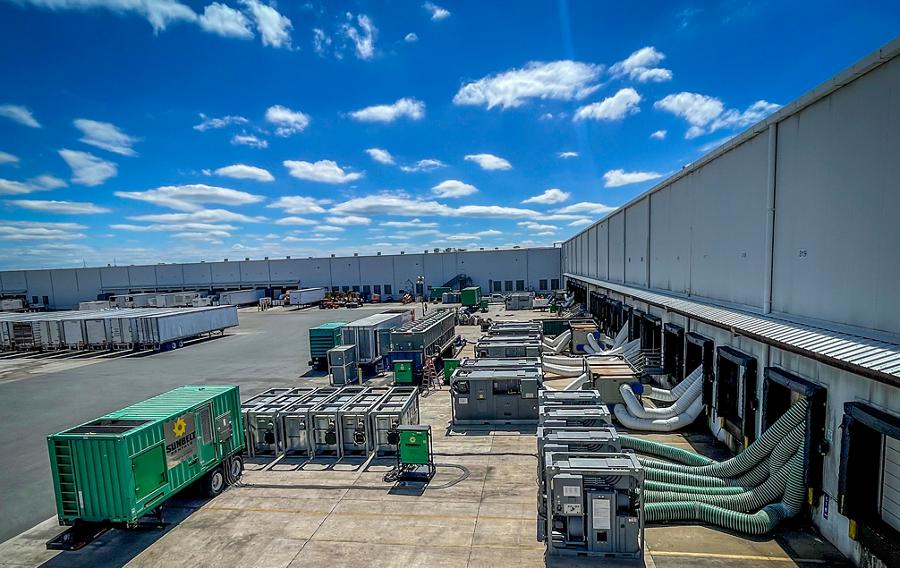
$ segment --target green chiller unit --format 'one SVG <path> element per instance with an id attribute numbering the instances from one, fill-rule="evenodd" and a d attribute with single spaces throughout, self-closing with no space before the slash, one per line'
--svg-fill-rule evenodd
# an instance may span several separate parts
<path id="1" fill-rule="evenodd" d="M 476 286 L 474 287 L 463 288 L 461 291 L 461 304 L 464 306 L 468 306 L 475 307 L 479 306 L 482 297 L 481 288 Z"/>
<path id="2" fill-rule="evenodd" d="M 394 360 L 394 383 L 397 385 L 412 385 L 414 381 L 414 362 L 411 360 Z"/>
<path id="3" fill-rule="evenodd" d="M 457 359 L 444 359 L 443 364 L 444 365 L 443 372 L 443 383 L 450 385 L 450 379 L 452 375 L 454 370 L 460 366 L 461 362 Z"/>
<path id="4" fill-rule="evenodd" d="M 48 548 L 68 550 L 80 548 L 86 544 L 76 530 L 87 526 L 102 527 L 89 538 L 94 538 L 110 527 L 135 527 L 141 518 L 156 512 L 165 501 L 193 482 L 201 480 L 207 493 L 213 496 L 240 477 L 243 464 L 240 455 L 244 449 L 244 434 L 240 411 L 240 397 L 238 386 L 184 386 L 67 430 L 47 436 L 59 523 L 74 527 L 47 544 Z"/>
<path id="5" fill-rule="evenodd" d="M 342 344 L 342 329 L 346 324 L 346 322 L 328 322 L 309 329 L 310 355 L 311 359 L 309 365 L 315 369 L 324 370 L 328 368 L 327 359 L 327 351 Z"/>
<path id="6" fill-rule="evenodd" d="M 399 425 L 396 431 L 398 438 L 398 472 L 397 481 L 429 481 L 435 474 L 435 465 L 433 459 L 431 425 Z"/>

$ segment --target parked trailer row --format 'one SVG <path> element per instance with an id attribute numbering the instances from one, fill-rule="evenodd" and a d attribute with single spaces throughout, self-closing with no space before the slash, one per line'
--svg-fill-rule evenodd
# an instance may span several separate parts
<path id="1" fill-rule="evenodd" d="M 176 345 L 181 341 L 239 325 L 235 306 L 219 306 L 200 308 L 168 309 L 153 308 L 29 313 L 25 314 L 0 314 L 0 350 L 120 349 L 160 349 Z"/>
<path id="2" fill-rule="evenodd" d="M 373 452 L 380 455 L 391 453 L 397 449 L 389 440 L 388 432 L 403 424 L 415 424 L 419 421 L 418 389 L 414 387 L 366 387 L 350 386 L 341 388 L 327 387 L 317 388 L 271 389 L 241 404 L 250 456 L 332 456 L 337 458 L 350 455 L 364 456 Z"/>

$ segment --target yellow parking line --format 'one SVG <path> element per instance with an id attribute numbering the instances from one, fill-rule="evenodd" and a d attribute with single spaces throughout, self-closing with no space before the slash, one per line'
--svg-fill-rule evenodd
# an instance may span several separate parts
<path id="1" fill-rule="evenodd" d="M 752 561 L 775 562 L 808 563 L 825 563 L 825 560 L 817 559 L 793 558 L 785 556 L 749 555 L 733 554 L 721 554 L 705 552 L 689 552 L 667 551 L 660 551 L 650 550 L 650 554 L 655 557 L 676 557 L 699 558 L 705 558 L 725 560 L 741 560 Z"/>

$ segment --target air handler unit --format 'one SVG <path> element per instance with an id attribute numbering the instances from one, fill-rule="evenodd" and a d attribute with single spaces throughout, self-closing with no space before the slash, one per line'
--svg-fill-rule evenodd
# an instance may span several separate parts
<path id="1" fill-rule="evenodd" d="M 342 344 L 342 328 L 347 324 L 344 322 L 329 322 L 309 329 L 309 333 L 310 353 L 311 359 L 309 363 L 310 367 L 319 370 L 324 370 L 328 369 L 327 354 L 329 350 Z"/>
<path id="2" fill-rule="evenodd" d="M 64 431 L 47 436 L 59 523 L 74 527 L 47 544 L 48 548 L 69 550 L 79 548 L 110 527 L 135 527 L 143 517 L 156 513 L 164 502 L 191 483 L 199 480 L 207 494 L 214 496 L 240 477 L 243 465 L 241 455 L 245 445 L 238 386 L 184 386 Z"/>

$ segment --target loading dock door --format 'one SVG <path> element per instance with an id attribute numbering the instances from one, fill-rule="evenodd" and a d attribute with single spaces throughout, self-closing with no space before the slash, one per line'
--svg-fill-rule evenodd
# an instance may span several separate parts
<path id="1" fill-rule="evenodd" d="M 804 481 L 813 498 L 813 503 L 817 501 L 822 489 L 823 457 L 828 448 L 824 445 L 825 435 L 825 417 L 827 392 L 825 388 L 797 375 L 775 367 L 765 367 L 764 374 L 761 406 L 761 427 L 760 432 L 764 432 L 787 411 L 792 404 L 804 398 L 808 401 L 807 424 L 807 432 L 804 444 Z"/>
<path id="2" fill-rule="evenodd" d="M 714 341 L 709 338 L 694 332 L 690 332 L 685 335 L 685 359 L 684 376 L 688 375 L 701 365 L 703 366 L 703 378 L 704 382 L 703 393 L 703 402 L 707 415 L 711 414 L 713 403 L 714 376 L 713 371 L 713 359 Z"/>
<path id="3" fill-rule="evenodd" d="M 684 328 L 675 324 L 668 323 L 664 325 L 663 331 L 664 343 L 663 341 L 664 357 L 664 371 L 675 381 L 680 382 L 684 377 L 684 359 L 685 339 Z"/>
<path id="4" fill-rule="evenodd" d="M 900 440 L 886 436 L 883 453 L 883 465 L 880 506 L 882 519 L 895 530 L 900 531 Z"/>
<path id="5" fill-rule="evenodd" d="M 716 412 L 726 430 L 746 448 L 755 438 L 756 411 L 758 406 L 756 391 L 757 377 L 756 359 L 750 355 L 727 346 L 720 346 L 718 350 L 717 368 L 718 374 L 716 386 Z"/>
<path id="6" fill-rule="evenodd" d="M 633 309 L 630 312 L 629 322 L 630 320 L 629 336 L 629 340 L 632 341 L 636 339 L 641 340 L 644 311 Z"/>
<path id="7" fill-rule="evenodd" d="M 641 331 L 641 345 L 642 349 L 656 352 L 660 352 L 662 348 L 662 322 L 660 318 L 651 314 L 647 313 L 643 315 Z"/>

